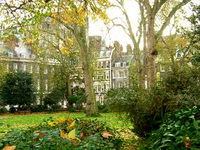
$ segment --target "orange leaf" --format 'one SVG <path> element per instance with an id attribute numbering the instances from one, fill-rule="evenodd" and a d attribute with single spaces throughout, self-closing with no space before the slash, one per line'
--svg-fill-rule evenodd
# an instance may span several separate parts
<path id="1" fill-rule="evenodd" d="M 80 133 L 82 139 L 83 138 L 84 139 L 88 137 L 88 134 L 83 132 Z"/>
<path id="2" fill-rule="evenodd" d="M 62 130 L 60 130 L 60 136 L 63 138 L 67 139 L 67 134 Z"/>
<path id="3" fill-rule="evenodd" d="M 34 133 L 37 134 L 41 137 L 39 138 L 43 138 L 46 134 L 45 132 L 37 131 Z"/>
<path id="4" fill-rule="evenodd" d="M 106 138 L 112 137 L 113 135 L 107 131 L 103 131 L 102 134 L 103 137 Z"/>
<path id="5" fill-rule="evenodd" d="M 3 149 L 4 150 L 15 150 L 16 148 L 16 146 L 10 146 L 6 145 Z"/>

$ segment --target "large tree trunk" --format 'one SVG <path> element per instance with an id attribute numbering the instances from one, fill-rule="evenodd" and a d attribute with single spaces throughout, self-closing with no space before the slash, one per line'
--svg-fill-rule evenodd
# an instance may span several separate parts
<path id="1" fill-rule="evenodd" d="M 92 66 L 90 59 L 91 61 L 91 56 L 92 56 L 90 51 L 89 44 L 89 40 L 88 36 L 87 29 L 85 26 L 81 26 L 80 28 L 79 26 L 79 30 L 77 34 L 80 34 L 75 38 L 80 38 L 79 41 L 77 40 L 79 44 L 81 57 L 82 61 L 83 70 L 84 76 L 85 85 L 86 95 L 87 100 L 86 103 L 86 116 L 99 116 L 98 110 L 95 98 L 93 86 L 92 69 L 91 64 Z"/>
<path id="2" fill-rule="evenodd" d="M 147 58 L 147 83 L 148 85 L 146 86 L 150 87 L 155 83 L 156 75 L 155 77 L 156 69 L 156 65 L 155 60 L 157 55 L 157 51 L 155 47 L 156 45 L 156 40 L 154 28 L 155 20 L 155 16 L 150 14 L 149 16 L 148 14 L 148 21 L 147 19 L 148 24 L 147 35 L 147 49 L 148 53 Z"/>

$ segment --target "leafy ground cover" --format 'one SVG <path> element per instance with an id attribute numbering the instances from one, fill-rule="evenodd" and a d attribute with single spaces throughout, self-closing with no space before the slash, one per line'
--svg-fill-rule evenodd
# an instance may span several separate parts
<path id="1" fill-rule="evenodd" d="M 5 134 L 5 133 L 10 131 L 13 130 L 12 134 L 19 134 L 19 131 L 15 130 L 17 129 L 26 129 L 30 130 L 32 128 L 38 128 L 37 126 L 46 120 L 50 118 L 52 119 L 50 120 L 56 120 L 59 118 L 70 118 L 75 119 L 73 118 L 78 118 L 81 120 L 89 119 L 90 120 L 106 122 L 106 126 L 109 128 L 108 133 L 114 132 L 109 129 L 113 129 L 118 132 L 117 137 L 119 137 L 124 141 L 125 141 L 123 145 L 123 149 L 130 150 L 128 149 L 134 150 L 137 146 L 137 141 L 135 135 L 128 129 L 132 128 L 130 123 L 125 123 L 125 121 L 121 119 L 118 118 L 116 114 L 112 113 L 107 113 L 101 114 L 101 117 L 95 118 L 86 118 L 84 113 L 62 113 L 48 114 L 44 114 L 40 113 L 42 114 L 19 115 L 1 115 L 0 118 L 0 122 L 1 126 L 0 127 L 1 135 Z M 99 136 L 100 135 L 102 135 L 104 128 L 102 128 L 101 132 L 99 132 L 98 131 L 98 136 L 101 142 L 101 140 L 102 136 Z M 63 135 L 68 135 L 70 131 L 65 131 L 64 130 Z M 77 132 L 78 130 L 76 132 L 76 136 L 80 137 L 81 133 L 82 132 Z M 58 135 L 55 136 L 57 136 L 61 134 L 61 133 L 57 131 L 53 132 Z M 113 145 L 112 141 L 110 144 Z M 111 141 L 107 141 L 108 143 Z M 78 124 L 78 123 L 79 122 L 75 123 Z M 81 143 L 78 144 L 81 145 Z M 115 134 L 110 134 L 113 135 Z"/>

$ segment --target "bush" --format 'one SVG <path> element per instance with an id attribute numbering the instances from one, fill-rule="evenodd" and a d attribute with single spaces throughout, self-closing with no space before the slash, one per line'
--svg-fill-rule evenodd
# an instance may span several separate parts
<path id="1" fill-rule="evenodd" d="M 51 107 L 53 112 L 56 112 L 61 111 L 62 106 L 60 105 L 52 105 Z"/>
<path id="2" fill-rule="evenodd" d="M 142 149 L 153 149 L 151 150 L 158 149 L 166 149 L 170 150 L 179 149 L 200 149 L 200 131 L 199 133 L 200 127 L 200 107 L 193 106 L 193 107 L 188 108 L 180 110 L 165 118 L 163 123 L 160 127 L 159 129 L 154 132 L 152 132 L 146 143 L 146 146 Z"/>
<path id="3" fill-rule="evenodd" d="M 16 146 L 17 150 L 31 149 L 32 150 L 58 150 L 62 149 L 69 150 L 120 150 L 122 143 L 122 139 L 116 136 L 116 131 L 108 127 L 105 123 L 94 120 L 67 119 L 63 118 L 59 118 L 58 120 L 54 121 L 50 120 L 38 126 L 34 127 L 30 127 L 26 130 L 13 130 L 9 132 L 1 138 L 0 143 L 0 149 L 2 149 L 6 146 Z"/>
<path id="4" fill-rule="evenodd" d="M 68 97 L 68 101 L 69 105 L 68 104 L 69 110 L 72 110 L 73 112 L 74 108 L 70 107 L 74 104 L 76 105 L 76 108 L 74 109 L 79 110 L 77 111 L 83 110 L 83 105 L 82 104 L 86 102 L 86 98 L 85 93 L 75 93 L 75 94 Z"/>
<path id="5" fill-rule="evenodd" d="M 51 92 L 51 93 L 47 95 L 44 99 L 44 105 L 51 105 L 49 106 L 53 105 L 57 105 L 60 101 L 61 102 L 62 99 L 63 101 L 64 95 L 62 90 L 58 88 L 54 88 Z"/>
<path id="6" fill-rule="evenodd" d="M 104 113 L 106 113 L 111 112 L 111 111 L 108 105 L 106 104 L 98 104 L 98 108 L 99 112 Z"/>
<path id="7" fill-rule="evenodd" d="M 9 110 L 10 113 L 14 113 L 18 110 L 14 107 L 11 107 Z"/>
<path id="8" fill-rule="evenodd" d="M 12 105 L 18 105 L 20 106 L 25 105 L 29 105 L 35 102 L 36 98 L 34 94 L 34 90 L 32 78 L 32 74 L 31 74 L 27 72 L 11 72 L 6 75 L 5 83 L 2 85 L 1 98 L 5 104 Z"/>
<path id="9" fill-rule="evenodd" d="M 155 121 L 155 119 L 153 117 L 154 114 L 150 114 L 149 104 L 148 97 L 148 91 L 147 91 L 143 89 L 135 88 L 129 89 L 131 88 L 121 88 L 117 89 L 114 89 L 110 90 L 107 94 L 107 101 L 111 110 L 117 112 L 121 112 L 119 113 L 125 114 L 125 117 L 130 120 L 133 124 L 134 128 L 134 132 L 139 135 L 145 137 L 143 136 L 147 136 L 147 133 L 149 133 L 152 127 L 152 125 Z"/>
<path id="10" fill-rule="evenodd" d="M 8 111 L 5 107 L 1 107 L 3 108 L 0 108 L 0 114 L 3 114 L 8 112 Z"/>
<path id="11" fill-rule="evenodd" d="M 33 112 L 44 112 L 48 111 L 48 107 L 45 105 L 33 105 L 30 107 L 32 113 Z"/>
<path id="12" fill-rule="evenodd" d="M 159 86 L 151 87 L 151 89 L 143 89 L 138 87 L 137 85 L 130 88 L 124 88 L 114 89 L 110 90 L 107 94 L 107 101 L 112 111 L 120 112 L 124 114 L 125 112 L 127 118 L 133 123 L 134 128 L 134 132 L 140 136 L 147 138 L 152 131 L 158 129 L 162 123 L 162 121 L 165 116 L 183 108 L 196 105 L 200 106 L 199 96 L 200 98 L 200 90 L 199 71 L 194 69 L 189 70 L 181 69 L 173 72 L 168 72 L 163 79 L 162 83 Z"/>
<path id="13" fill-rule="evenodd" d="M 76 108 L 70 105 L 67 106 L 67 111 L 72 112 L 76 112 L 78 110 Z"/>

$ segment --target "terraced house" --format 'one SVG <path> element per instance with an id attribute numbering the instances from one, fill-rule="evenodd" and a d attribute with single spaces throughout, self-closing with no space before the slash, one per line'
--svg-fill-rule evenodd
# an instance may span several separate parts
<path id="1" fill-rule="evenodd" d="M 30 48 L 30 43 L 25 43 L 18 37 L 16 36 L 0 43 L 0 63 L 5 67 L 5 71 L 9 72 L 12 71 L 27 71 L 33 74 L 34 80 L 34 85 L 36 89 L 37 101 L 38 104 L 44 104 L 43 100 L 47 94 L 51 92 L 56 85 L 52 78 L 55 74 L 57 68 L 63 67 L 61 63 L 55 59 L 46 58 L 42 60 L 34 50 Z M 113 46 L 106 47 L 103 41 L 100 36 L 90 36 L 90 44 L 92 48 L 94 56 L 94 75 L 93 79 L 94 83 L 94 87 L 97 101 L 102 104 L 105 102 L 105 95 L 108 90 L 112 88 L 126 87 L 129 86 L 129 71 L 130 65 L 133 60 L 133 58 L 131 50 L 127 50 L 127 52 L 123 52 L 123 49 L 116 46 L 117 41 Z M 76 71 L 73 71 L 69 76 L 68 86 L 68 90 L 69 94 L 73 94 L 73 92 L 77 87 L 84 88 L 83 77 L 80 65 L 76 61 L 74 65 L 76 65 Z M 66 105 L 67 100 L 63 98 L 62 105 Z M 71 79 L 78 75 L 80 80 Z"/>

